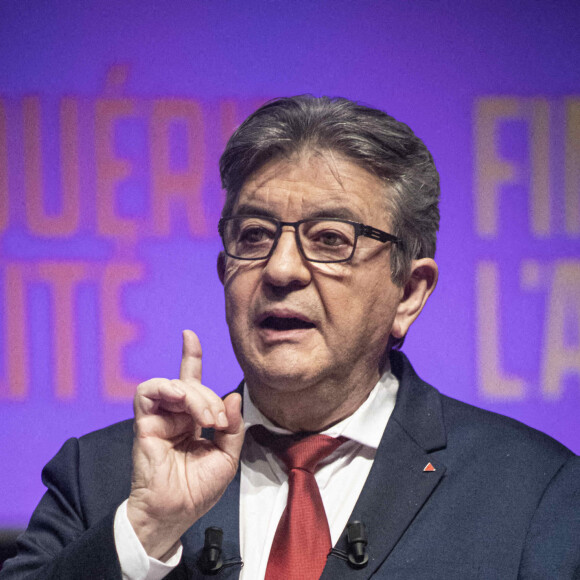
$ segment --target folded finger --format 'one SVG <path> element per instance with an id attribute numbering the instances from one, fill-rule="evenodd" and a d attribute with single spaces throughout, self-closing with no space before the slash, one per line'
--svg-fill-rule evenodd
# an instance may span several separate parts
<path id="1" fill-rule="evenodd" d="M 186 383 L 180 380 L 153 379 L 138 386 L 134 404 L 136 420 L 145 415 L 164 413 L 185 413 L 189 415 L 195 424 L 206 428 L 213 427 L 217 429 L 227 428 L 228 423 L 223 402 L 215 393 L 206 387 L 196 382 Z"/>

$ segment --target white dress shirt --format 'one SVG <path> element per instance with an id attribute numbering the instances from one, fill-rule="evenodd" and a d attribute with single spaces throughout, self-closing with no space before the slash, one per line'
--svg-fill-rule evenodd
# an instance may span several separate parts
<path id="1" fill-rule="evenodd" d="M 367 478 L 384 431 L 395 405 L 398 383 L 392 372 L 386 371 L 366 400 L 353 414 L 322 433 L 334 437 L 345 436 L 348 440 L 320 464 L 315 474 L 328 520 L 332 544 L 335 544 L 346 525 Z M 288 477 L 282 462 L 271 452 L 258 445 L 251 437 L 246 437 L 241 457 L 240 524 L 240 551 L 244 565 L 241 570 L 240 580 L 263 580 L 265 573 L 270 549 L 279 520 L 286 505 L 288 493 Z M 160 580 L 178 564 L 182 553 L 182 548 L 167 562 L 163 563 L 147 556 L 127 518 L 125 501 L 118 509 L 115 520 L 115 540 L 124 580 Z M 255 424 L 260 424 L 277 433 L 291 433 L 272 424 L 254 405 L 244 385 L 243 415 L 246 429 Z"/>

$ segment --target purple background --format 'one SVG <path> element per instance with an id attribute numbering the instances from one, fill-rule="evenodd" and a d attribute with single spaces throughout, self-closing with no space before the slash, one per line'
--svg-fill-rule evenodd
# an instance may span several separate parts
<path id="1" fill-rule="evenodd" d="M 579 453 L 580 347 L 580 236 L 565 229 L 565 137 L 573 122 L 565 116 L 569 99 L 580 99 L 580 5 L 575 1 L 478 2 L 271 1 L 71 2 L 3 2 L 0 6 L 0 153 L 5 143 L 6 163 L 0 158 L 0 202 L 9 206 L 6 224 L 0 226 L 0 527 L 23 527 L 41 494 L 40 469 L 66 439 L 131 416 L 131 399 L 112 400 L 104 395 L 103 346 L 111 338 L 103 326 L 101 285 L 105 265 L 128 261 L 143 269 L 140 281 L 124 286 L 117 302 L 122 318 L 135 326 L 139 333 L 122 351 L 121 372 L 133 385 L 152 376 L 177 376 L 183 327 L 198 332 L 204 349 L 204 383 L 223 394 L 242 379 L 229 342 L 224 318 L 222 290 L 214 268 L 220 245 L 215 229 L 222 199 L 217 173 L 217 159 L 231 125 L 223 113 L 232 110 L 237 123 L 258 104 L 274 96 L 307 93 L 345 96 L 379 107 L 410 125 L 432 151 L 442 177 L 441 230 L 437 258 L 441 272 L 438 290 L 410 334 L 404 348 L 422 377 L 449 395 L 509 415 L 545 431 Z M 171 234 L 160 237 L 151 232 L 151 110 L 157 100 L 179 98 L 199 104 L 203 127 L 195 135 L 204 158 L 184 154 L 187 131 L 178 121 L 169 128 L 172 169 L 179 171 L 192 157 L 201 181 L 200 211 L 204 213 L 207 231 L 192 230 L 179 203 L 171 211 Z M 70 236 L 50 238 L 31 232 L 25 212 L 26 161 L 24 109 L 27 96 L 39 98 L 44 206 L 47 214 L 58 215 L 63 206 L 59 112 L 63 97 L 78 105 L 80 225 Z M 477 103 L 512 97 L 524 110 L 535 99 L 543 99 L 549 110 L 549 125 L 535 126 L 534 138 L 547 134 L 549 157 L 531 163 L 529 117 L 503 122 L 497 133 L 497 155 L 520 170 L 517 183 L 500 187 L 497 235 L 491 239 L 479 234 L 476 224 Z M 139 224 L 139 236 L 128 242 L 97 233 L 97 177 L 95 113 L 97 105 L 120 95 L 132 103 L 136 112 L 115 122 L 113 154 L 129 163 L 130 173 L 115 186 L 115 215 Z M 38 277 L 39 263 L 85 263 L 91 273 L 73 292 L 75 396 L 67 400 L 57 395 L 55 363 L 62 352 L 52 330 L 64 307 L 54 300 L 53 288 Z M 477 313 L 478 271 L 486 260 L 494 263 L 499 276 L 497 313 L 486 307 L 482 313 L 499 325 L 497 344 L 502 372 L 522 379 L 523 391 L 515 400 L 485 393 L 478 375 L 482 364 L 477 344 L 484 339 Z M 6 330 L 17 287 L 7 282 L 9 267 L 25 276 L 26 340 L 22 376 L 27 376 L 27 395 L 20 401 L 9 393 L 8 353 L 18 347 Z M 557 394 L 550 398 L 542 384 L 542 363 L 550 346 L 547 329 L 555 320 L 549 309 L 565 302 L 562 343 L 571 351 L 569 371 L 562 375 Z M 534 236 L 529 229 L 531 174 L 549 163 L 551 231 L 543 237 Z M 533 260 L 538 274 L 527 287 L 523 282 L 522 263 Z M 110 71 L 128 75 L 122 87 L 105 86 Z M 558 287 L 557 274 L 563 268 L 572 273 Z M 8 198 L 2 196 L 2 183 L 7 184 Z"/>

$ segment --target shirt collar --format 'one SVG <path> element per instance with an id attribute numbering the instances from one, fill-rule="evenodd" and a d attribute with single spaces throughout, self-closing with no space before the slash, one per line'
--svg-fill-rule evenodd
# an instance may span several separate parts
<path id="1" fill-rule="evenodd" d="M 394 408 L 399 384 L 397 379 L 390 370 L 386 370 L 365 401 L 353 414 L 321 433 L 334 437 L 342 436 L 374 449 L 378 448 L 384 431 Z M 275 433 L 290 434 L 288 430 L 276 426 L 266 417 L 262 414 L 252 401 L 244 382 L 243 395 L 243 415 L 246 429 L 253 425 L 260 424 Z"/>

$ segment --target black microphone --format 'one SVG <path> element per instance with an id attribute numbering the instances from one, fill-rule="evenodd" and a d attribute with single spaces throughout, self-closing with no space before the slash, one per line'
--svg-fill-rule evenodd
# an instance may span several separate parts
<path id="1" fill-rule="evenodd" d="M 223 529 L 216 527 L 210 527 L 205 530 L 205 538 L 204 545 L 201 556 L 198 562 L 201 571 L 207 574 L 217 574 L 221 569 L 223 565 L 222 557 L 222 549 Z"/>
<path id="2" fill-rule="evenodd" d="M 369 558 L 366 547 L 368 543 L 366 531 L 364 524 L 358 521 L 354 521 L 347 525 L 348 562 L 353 568 L 358 569 L 365 567 L 368 563 Z"/>

